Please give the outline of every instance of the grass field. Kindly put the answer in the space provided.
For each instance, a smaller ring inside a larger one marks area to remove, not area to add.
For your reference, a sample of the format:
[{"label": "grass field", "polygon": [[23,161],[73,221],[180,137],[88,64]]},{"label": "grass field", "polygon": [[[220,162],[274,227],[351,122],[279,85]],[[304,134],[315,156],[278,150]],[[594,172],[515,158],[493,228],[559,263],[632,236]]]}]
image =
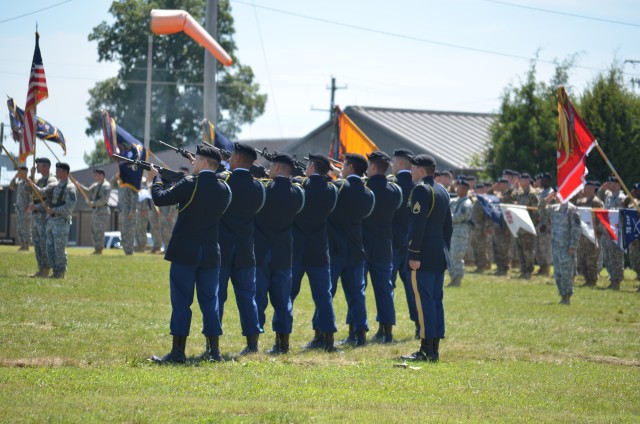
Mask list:
[{"label": "grass field", "polygon": [[[69,248],[69,269],[66,280],[31,279],[26,276],[36,270],[33,253],[18,253],[14,247],[0,247],[0,422],[12,422],[440,422],[640,422],[640,293],[633,292],[639,283],[628,273],[621,292],[577,287],[570,307],[560,305],[553,279],[536,277],[529,281],[467,274],[461,288],[445,289],[447,337],[442,343],[440,364],[416,364],[419,369],[393,367],[399,356],[417,349],[401,283],[396,292],[398,319],[395,335],[398,341],[391,345],[373,344],[357,349],[348,348],[334,354],[300,349],[312,336],[310,321],[313,310],[308,284],[304,286],[295,306],[291,353],[276,358],[262,353],[232,361],[231,356],[244,347],[233,297],[227,303],[221,349],[228,362],[220,364],[200,363],[194,358],[202,352],[201,316],[196,303],[187,352],[190,358],[188,366],[157,366],[145,360],[153,354],[164,354],[170,349],[168,265],[159,255],[141,254],[126,258],[121,251],[110,251],[101,257],[90,256],[87,249]],[[339,331],[336,338],[346,337],[344,297],[339,289],[335,304]],[[372,330],[377,329],[372,288],[367,289],[368,314]],[[274,338],[270,325],[260,340],[261,352],[271,347]],[[603,275],[599,286],[608,284]]]}]

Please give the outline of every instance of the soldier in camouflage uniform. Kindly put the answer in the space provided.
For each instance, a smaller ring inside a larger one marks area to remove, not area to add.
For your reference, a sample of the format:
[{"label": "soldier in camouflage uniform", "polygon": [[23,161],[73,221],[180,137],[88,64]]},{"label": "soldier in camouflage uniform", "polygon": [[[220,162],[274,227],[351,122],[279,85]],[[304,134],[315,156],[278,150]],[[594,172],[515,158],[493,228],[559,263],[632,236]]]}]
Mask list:
[{"label": "soldier in camouflage uniform", "polygon": [[68,164],[64,163],[56,163],[56,175],[58,182],[54,188],[52,194],[52,202],[46,210],[48,215],[46,227],[47,241],[46,245],[48,257],[53,269],[53,274],[51,278],[64,278],[67,267],[67,257],[65,249],[69,239],[69,231],[71,224],[73,211],[77,202],[76,187],[72,184],[70,184],[68,179],[70,168]]},{"label": "soldier in camouflage uniform", "polygon": [[[599,271],[598,270],[598,246],[582,234],[579,240],[577,251],[577,266],[578,272],[584,276],[585,280],[585,286],[591,287],[595,287],[597,283]],[[596,208],[600,209],[604,207],[604,203],[595,195],[596,184],[594,181],[590,181],[585,184],[582,196],[576,202],[576,206],[581,207]],[[598,224],[599,220],[594,217],[592,212],[595,240],[599,240],[600,228]]]},{"label": "soldier in camouflage uniform", "polygon": [[160,215],[159,219],[161,231],[162,243],[166,249],[171,238],[174,225],[176,221],[177,215],[175,206],[161,206],[160,209]]},{"label": "soldier in camouflage uniform", "polygon": [[[620,284],[624,278],[624,251],[609,236],[603,237],[604,261],[604,265],[609,276],[610,285],[606,288],[614,290],[620,290]],[[605,209],[621,209],[625,196],[620,190],[620,184],[614,176],[611,176],[606,184],[603,184],[600,190],[604,190],[606,195],[604,203]]]},{"label": "soldier in camouflage uniform", "polygon": [[[497,268],[495,275],[500,276],[508,276],[510,261],[510,250],[513,237],[503,217],[502,224],[491,223],[494,228],[492,241],[494,252],[494,258]],[[511,192],[508,186],[509,183],[507,179],[502,178],[490,189],[490,194],[494,194],[500,199],[501,203],[511,203]]]},{"label": "soldier in camouflage uniform", "polygon": [[[631,269],[636,272],[636,279],[640,281],[640,239],[635,239],[628,247],[629,257]],[[625,208],[636,208],[639,203],[640,205],[640,183],[635,183],[632,189],[631,194],[634,198],[635,205],[631,203],[630,199],[628,197],[624,199],[623,206]],[[636,290],[640,292],[640,287]]]},{"label": "soldier in camouflage uniform", "polygon": [[536,239],[536,256],[537,262],[540,267],[536,275],[549,276],[552,258],[551,229],[550,214],[546,213],[540,213],[540,208],[545,209],[546,205],[545,199],[555,191],[551,186],[552,176],[548,173],[539,174],[540,178],[540,186],[541,190],[538,194],[538,208],[539,206],[538,221],[536,227],[537,236]]},{"label": "soldier in camouflage uniform", "polygon": [[160,252],[163,244],[161,229],[161,213],[159,208],[152,202],[150,206],[150,212],[148,216],[148,220],[153,241],[153,246],[150,253],[156,253]]},{"label": "soldier in camouflage uniform", "polygon": [[[32,213],[32,234],[35,254],[39,271],[30,277],[35,277],[48,278],[51,268],[46,248],[46,230],[47,214],[44,206],[38,197],[34,194],[33,199],[27,210]],[[37,172],[43,176],[34,184],[30,185],[28,191],[37,190],[43,198],[47,205],[51,204],[53,188],[57,183],[56,177],[50,174],[51,161],[47,158],[35,158]],[[34,177],[35,171],[32,167],[31,174],[31,181]]]},{"label": "soldier in camouflage uniform", "polygon": [[147,231],[150,218],[150,213],[153,207],[152,201],[150,197],[150,192],[146,186],[146,180],[143,179],[140,191],[138,193],[138,202],[135,231],[135,238],[137,245],[136,251],[144,253],[147,245]]},{"label": "soldier in camouflage uniform", "polygon": [[[480,203],[476,200],[473,207],[472,214],[473,225],[470,229],[470,246],[472,249],[476,267],[475,273],[483,273],[490,265],[488,258],[488,245],[493,229],[491,223]],[[477,186],[476,195],[482,195],[486,194],[487,188],[484,184]]]},{"label": "soldier in camouflage uniform", "polygon": [[473,210],[473,205],[471,201],[468,197],[469,183],[465,180],[458,180],[456,189],[457,197],[450,205],[452,217],[453,230],[451,240],[451,267],[449,270],[451,276],[451,280],[448,287],[460,287],[464,274],[464,257],[468,246],[470,226],[470,221]]},{"label": "soldier in camouflage uniform", "polygon": [[[570,298],[573,293],[573,282],[575,271],[575,253],[581,233],[580,218],[576,207],[568,202],[559,207],[551,209],[551,224],[554,276],[555,280],[561,299],[560,303],[566,305],[570,305]],[[553,197],[549,196],[546,201],[548,203],[553,202]]]},{"label": "soldier in camouflage uniform", "polygon": [[94,169],[94,176],[96,181],[89,187],[82,186],[83,190],[87,191],[91,200],[89,205],[92,209],[91,222],[91,231],[94,248],[93,254],[101,254],[104,247],[104,235],[108,228],[111,214],[108,204],[111,191],[111,184],[105,180],[105,172],[101,169]]},{"label": "soldier in camouflage uniform", "polygon": [[9,184],[9,189],[16,191],[15,209],[16,213],[16,222],[17,238],[16,242],[20,245],[19,251],[28,251],[31,243],[31,213],[26,211],[31,201],[31,194],[29,182],[21,176],[27,177],[28,168],[25,166],[21,166],[20,169],[23,173],[17,172]]},{"label": "soldier in camouflage uniform", "polygon": [[[530,279],[534,268],[536,240],[536,236],[520,228],[517,234],[516,242],[518,254],[520,259],[520,273],[519,278]],[[534,226],[538,223],[538,215],[537,211],[538,205],[538,197],[535,189],[531,189],[531,178],[529,174],[523,173],[520,178],[519,185],[519,189],[517,192],[517,204],[536,209],[528,211]]]},{"label": "soldier in camouflage uniform", "polygon": [[[118,183],[118,206],[120,226],[120,230],[122,241],[122,248],[127,255],[133,255],[133,247],[136,234],[136,214],[138,207],[138,193],[142,179],[142,170],[122,161],[119,165],[119,171],[114,178],[119,177]],[[118,146],[123,155],[133,160],[138,159],[140,153],[136,147],[132,146],[128,149],[118,143]],[[110,185],[115,186],[113,181]]]}]

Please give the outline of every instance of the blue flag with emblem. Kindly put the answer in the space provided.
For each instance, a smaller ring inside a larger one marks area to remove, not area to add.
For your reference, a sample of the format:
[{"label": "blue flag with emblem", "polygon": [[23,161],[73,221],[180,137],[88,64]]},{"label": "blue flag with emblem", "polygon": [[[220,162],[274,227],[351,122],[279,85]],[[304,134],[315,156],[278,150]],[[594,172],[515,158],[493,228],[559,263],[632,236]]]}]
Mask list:
[{"label": "blue flag with emblem", "polygon": [[501,209],[499,205],[500,201],[498,197],[494,195],[482,195],[478,194],[477,199],[479,203],[482,207],[486,215],[492,220],[496,223],[500,225],[502,224],[502,218],[503,214]]},{"label": "blue flag with emblem", "polygon": [[[117,153],[130,159],[145,161],[147,160],[147,152],[142,142],[141,142],[122,127],[116,124]],[[136,167],[126,163],[120,163],[119,168],[121,182],[121,186],[133,188],[136,192],[140,189],[143,171],[141,167]]]},{"label": "blue flag with emblem", "polygon": [[622,229],[622,235],[623,248],[627,249],[630,244],[634,241],[640,239],[640,217],[637,209],[620,209],[620,222]]},{"label": "blue flag with emblem", "polygon": [[[64,135],[58,128],[42,118],[36,116],[36,138],[46,141],[51,141],[59,144],[62,148],[65,155],[66,155],[66,141]],[[13,139],[19,142],[22,138],[21,132],[22,133],[24,129],[24,112],[21,108],[17,107],[13,99],[9,97],[7,101],[7,106],[9,110],[10,121]]]}]

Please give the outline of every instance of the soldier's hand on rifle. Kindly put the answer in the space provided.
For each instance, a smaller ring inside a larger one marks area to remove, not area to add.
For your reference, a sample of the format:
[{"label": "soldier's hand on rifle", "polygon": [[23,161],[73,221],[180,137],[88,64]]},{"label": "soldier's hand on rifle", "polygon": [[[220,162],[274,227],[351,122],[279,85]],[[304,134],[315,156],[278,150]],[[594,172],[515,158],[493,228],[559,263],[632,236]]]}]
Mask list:
[{"label": "soldier's hand on rifle", "polygon": [[27,206],[26,211],[26,212],[31,213],[35,210],[35,204],[32,202]]},{"label": "soldier's hand on rifle", "polygon": [[148,171],[148,178],[149,180],[153,180],[158,174],[158,172],[156,168],[152,166],[151,166],[149,170]]},{"label": "soldier's hand on rifle", "polygon": [[191,152],[187,152],[187,155],[190,157],[188,158],[190,161],[192,166],[195,162],[195,157]]},{"label": "soldier's hand on rifle", "polygon": [[410,269],[414,270],[418,270],[420,268],[421,262],[417,260],[409,260],[408,264],[409,264]]}]

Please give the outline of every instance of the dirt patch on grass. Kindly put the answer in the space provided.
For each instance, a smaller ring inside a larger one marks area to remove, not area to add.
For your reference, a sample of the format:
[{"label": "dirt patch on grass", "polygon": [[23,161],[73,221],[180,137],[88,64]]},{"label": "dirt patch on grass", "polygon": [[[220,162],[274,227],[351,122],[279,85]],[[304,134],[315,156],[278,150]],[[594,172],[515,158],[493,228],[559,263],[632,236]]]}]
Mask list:
[{"label": "dirt patch on grass", "polygon": [[80,365],[79,361],[70,358],[50,357],[37,357],[33,358],[0,359],[0,366],[5,367],[15,367],[19,368],[30,367],[49,367],[56,368],[68,366],[72,366],[76,367]]}]

